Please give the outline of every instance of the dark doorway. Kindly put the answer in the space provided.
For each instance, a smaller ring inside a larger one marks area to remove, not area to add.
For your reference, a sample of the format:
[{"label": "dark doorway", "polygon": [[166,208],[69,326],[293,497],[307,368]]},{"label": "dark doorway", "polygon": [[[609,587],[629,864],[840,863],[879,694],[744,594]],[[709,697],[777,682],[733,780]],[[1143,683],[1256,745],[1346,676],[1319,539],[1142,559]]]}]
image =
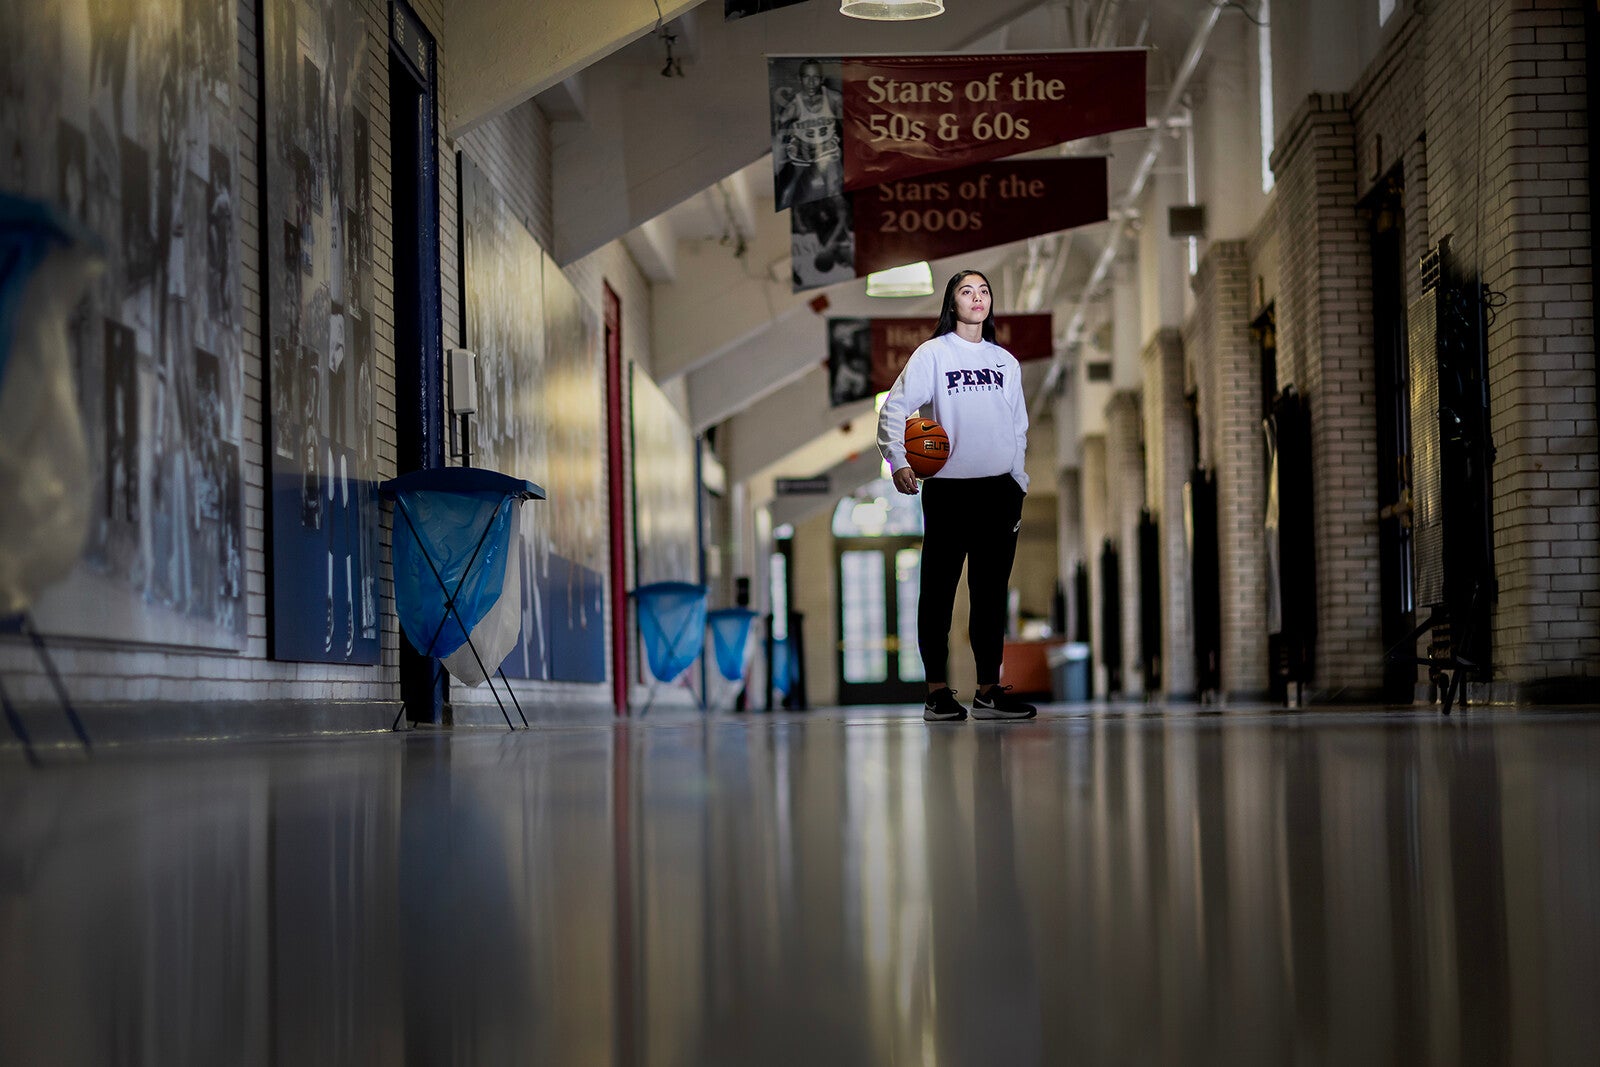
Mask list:
[{"label": "dark doorway", "polygon": [[[1380,587],[1382,644],[1387,650],[1403,643],[1415,626],[1412,520],[1410,389],[1404,266],[1404,185],[1401,171],[1396,167],[1368,198],[1373,290],[1373,335],[1377,428],[1377,508],[1379,516]],[[1383,666],[1383,698],[1386,702],[1410,704],[1414,699],[1417,670],[1411,653],[1401,650],[1403,658],[1386,657]]]},{"label": "dark doorway", "polygon": [[1106,696],[1120,696],[1123,692],[1122,598],[1119,551],[1113,540],[1105,539],[1100,557],[1101,591],[1101,661],[1106,673]]},{"label": "dark doorway", "polygon": [[[397,462],[397,474],[443,466],[442,349],[436,117],[436,72],[435,41],[405,2],[391,4],[388,71],[391,124],[391,232],[394,236],[393,254]],[[446,675],[438,661],[417,652],[402,633],[400,639],[400,686],[407,717],[414,722],[445,722]]]},{"label": "dark doorway", "polygon": [[1142,509],[1138,531],[1139,541],[1141,656],[1143,691],[1147,696],[1160,693],[1163,681],[1162,659],[1163,639],[1161,604],[1160,527],[1158,521],[1148,509]]},{"label": "dark doorway", "polygon": [[1203,702],[1214,699],[1221,690],[1220,643],[1221,627],[1221,599],[1217,488],[1214,472],[1197,465],[1190,473],[1187,496],[1191,559],[1192,618],[1193,648],[1197,694]]}]

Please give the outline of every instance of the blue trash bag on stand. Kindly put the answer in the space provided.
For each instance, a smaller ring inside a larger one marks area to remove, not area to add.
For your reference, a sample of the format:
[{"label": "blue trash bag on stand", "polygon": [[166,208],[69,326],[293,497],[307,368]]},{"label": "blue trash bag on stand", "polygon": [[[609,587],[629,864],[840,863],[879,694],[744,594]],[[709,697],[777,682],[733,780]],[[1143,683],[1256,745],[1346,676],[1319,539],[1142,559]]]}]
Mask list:
[{"label": "blue trash bag on stand", "polygon": [[[384,483],[380,490],[397,501],[393,553],[397,612],[402,629],[418,652],[441,659],[454,677],[469,685],[477,685],[498,668],[513,647],[520,632],[521,576],[521,501],[544,497],[536,485],[492,471],[476,468],[443,468],[416,472]],[[452,594],[456,612],[449,611]]]},{"label": "blue trash bag on stand", "polygon": [[681,582],[659,582],[641,586],[633,591],[638,607],[638,619],[648,667],[657,680],[668,683],[680,675],[703,653],[706,622],[706,586]]},{"label": "blue trash bag on stand", "polygon": [[752,609],[739,607],[732,607],[709,612],[707,618],[713,642],[713,649],[718,671],[725,680],[732,682],[742,681],[744,673],[744,665],[751,626],[756,614]]}]

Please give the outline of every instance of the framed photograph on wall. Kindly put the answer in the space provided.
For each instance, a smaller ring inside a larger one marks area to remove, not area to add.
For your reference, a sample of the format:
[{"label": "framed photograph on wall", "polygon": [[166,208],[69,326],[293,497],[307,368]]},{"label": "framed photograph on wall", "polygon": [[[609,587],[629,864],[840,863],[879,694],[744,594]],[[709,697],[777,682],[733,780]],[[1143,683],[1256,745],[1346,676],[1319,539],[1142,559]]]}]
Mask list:
[{"label": "framed photograph on wall", "polygon": [[275,659],[362,664],[379,663],[379,507],[375,490],[376,456],[370,228],[360,223],[371,216],[370,103],[374,44],[372,27],[354,5],[326,1],[264,0],[261,6],[263,127],[262,168],[264,256],[266,392],[264,408],[267,471],[269,649]]},{"label": "framed photograph on wall", "polygon": [[238,198],[239,122],[237,5],[223,0],[144,5],[88,5],[0,0],[0,19],[9,41],[0,68],[0,187],[48,202],[101,243],[106,267],[68,323],[79,402],[90,459],[91,521],[81,562],[34,605],[35,622],[47,634],[218,650],[242,650],[247,637],[241,459],[244,431],[238,227],[232,206]]},{"label": "framed photograph on wall", "polygon": [[463,260],[462,295],[466,346],[478,355],[478,410],[472,422],[474,464],[542,484],[549,498],[523,507],[522,629],[519,641],[502,667],[510,678],[599,682],[605,680],[604,589],[606,558],[603,483],[604,421],[599,317],[545,252],[478,166],[464,155],[459,157]]}]

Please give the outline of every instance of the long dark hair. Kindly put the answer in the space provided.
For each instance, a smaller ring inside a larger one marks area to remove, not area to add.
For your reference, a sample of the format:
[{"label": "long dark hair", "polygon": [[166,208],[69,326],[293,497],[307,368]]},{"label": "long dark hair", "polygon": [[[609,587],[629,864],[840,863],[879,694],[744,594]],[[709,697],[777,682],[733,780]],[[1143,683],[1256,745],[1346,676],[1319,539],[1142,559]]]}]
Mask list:
[{"label": "long dark hair", "polygon": [[950,279],[946,288],[943,304],[937,325],[932,336],[936,338],[955,331],[958,320],[955,301],[955,294],[961,282],[967,277],[976,276],[982,279],[985,285],[991,287],[991,295],[988,312],[982,324],[982,334],[983,340],[994,343],[996,335],[994,321],[994,302],[992,288],[986,276],[980,271],[972,269],[964,269],[956,272]]}]

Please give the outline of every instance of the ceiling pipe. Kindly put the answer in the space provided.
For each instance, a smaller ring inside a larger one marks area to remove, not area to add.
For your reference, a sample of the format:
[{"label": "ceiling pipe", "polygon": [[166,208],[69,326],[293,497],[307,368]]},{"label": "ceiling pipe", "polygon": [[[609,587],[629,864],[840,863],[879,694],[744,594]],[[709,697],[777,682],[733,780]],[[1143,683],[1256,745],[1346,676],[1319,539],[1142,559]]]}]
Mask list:
[{"label": "ceiling pipe", "polygon": [[1122,5],[1122,0],[1104,0],[1096,16],[1093,32],[1093,48],[1106,48],[1113,40],[1117,16]]},{"label": "ceiling pipe", "polygon": [[[1152,130],[1146,147],[1127,190],[1112,213],[1112,217],[1127,217],[1140,197],[1161,150],[1161,145],[1169,124],[1181,109],[1182,99],[1205,51],[1211,34],[1224,9],[1221,4],[1210,4],[1202,18],[1171,84],[1161,112],[1161,117]],[[1094,291],[1104,280],[1117,256],[1122,238],[1119,224],[1111,233],[1066,328],[1064,341],[1059,345],[1038,398],[1049,396],[1064,369],[1065,354],[1075,348],[1080,339],[1087,308]],[[1036,398],[1036,406],[1043,401]]]}]

